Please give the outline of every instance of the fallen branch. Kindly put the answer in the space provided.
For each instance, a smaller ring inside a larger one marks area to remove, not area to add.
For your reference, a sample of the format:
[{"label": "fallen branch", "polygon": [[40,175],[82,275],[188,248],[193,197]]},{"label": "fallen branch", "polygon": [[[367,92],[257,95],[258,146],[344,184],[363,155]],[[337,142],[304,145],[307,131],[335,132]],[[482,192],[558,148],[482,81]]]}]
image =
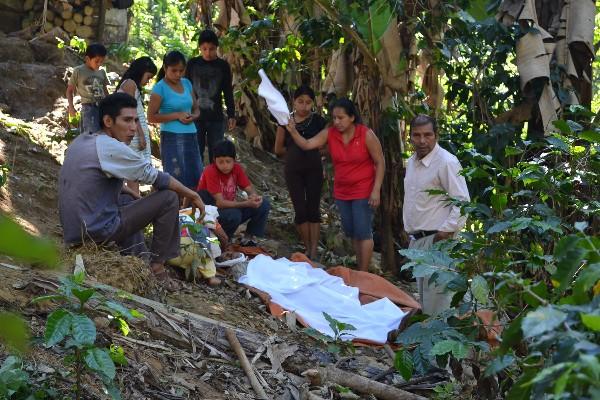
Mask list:
[{"label": "fallen branch", "polygon": [[385,400],[425,400],[424,397],[387,385],[380,383],[359,375],[341,370],[332,366],[326,367],[319,367],[305,371],[302,375],[308,378],[313,386],[320,386],[327,382],[335,383],[341,386],[348,387],[354,391],[366,394],[371,394],[380,399]]},{"label": "fallen branch", "polygon": [[229,328],[225,328],[225,334],[232,348],[238,357],[242,368],[246,374],[250,381],[252,387],[259,399],[267,400],[268,398],[262,386],[259,382],[255,375],[251,365],[248,360],[246,355],[234,331]]}]

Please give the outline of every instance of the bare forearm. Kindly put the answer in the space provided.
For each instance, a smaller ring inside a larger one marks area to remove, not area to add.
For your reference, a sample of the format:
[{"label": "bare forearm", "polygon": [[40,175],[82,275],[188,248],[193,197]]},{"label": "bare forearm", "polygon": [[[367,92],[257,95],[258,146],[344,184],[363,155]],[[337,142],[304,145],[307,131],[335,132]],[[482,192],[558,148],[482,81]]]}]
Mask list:
[{"label": "bare forearm", "polygon": [[68,87],[66,92],[67,102],[68,100],[68,105],[72,107],[74,106],[73,97],[74,99],[74,90],[70,87]]},{"label": "bare forearm", "polygon": [[178,196],[191,198],[192,197],[198,196],[198,194],[194,191],[185,186],[180,182],[176,179],[170,176],[168,188],[173,191],[180,195]]},{"label": "bare forearm", "polygon": [[152,123],[163,123],[172,121],[180,119],[179,118],[179,113],[174,113],[162,114],[157,113],[153,114],[149,114],[148,117],[148,121]]},{"label": "bare forearm", "polygon": [[234,201],[222,199],[216,201],[216,204],[218,208],[244,208],[248,207],[248,205],[247,201]]},{"label": "bare forearm", "polygon": [[385,173],[385,162],[382,158],[382,160],[376,163],[375,166],[376,170],[375,177],[374,186],[373,190],[380,192],[383,181]]}]

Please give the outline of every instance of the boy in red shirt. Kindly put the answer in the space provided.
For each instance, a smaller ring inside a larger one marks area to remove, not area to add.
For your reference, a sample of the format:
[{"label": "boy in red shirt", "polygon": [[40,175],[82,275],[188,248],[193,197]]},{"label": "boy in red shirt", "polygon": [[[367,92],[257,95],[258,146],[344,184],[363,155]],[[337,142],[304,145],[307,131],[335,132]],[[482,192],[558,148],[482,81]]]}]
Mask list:
[{"label": "boy in red shirt", "polygon": [[[213,159],[211,164],[205,168],[196,189],[206,204],[217,205],[219,214],[218,221],[227,235],[231,239],[239,225],[249,220],[244,238],[241,244],[248,246],[256,245],[255,237],[263,237],[270,208],[269,200],[257,194],[241,166],[235,162],[236,152],[234,144],[228,140],[222,140],[213,147]],[[237,187],[248,193],[248,200],[236,200]]]}]

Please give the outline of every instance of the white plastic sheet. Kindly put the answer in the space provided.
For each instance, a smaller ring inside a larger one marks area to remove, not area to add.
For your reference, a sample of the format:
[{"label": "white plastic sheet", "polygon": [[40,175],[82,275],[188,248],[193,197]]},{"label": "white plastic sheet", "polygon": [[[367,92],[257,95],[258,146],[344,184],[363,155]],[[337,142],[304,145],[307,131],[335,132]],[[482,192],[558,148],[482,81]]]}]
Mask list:
[{"label": "white plastic sheet", "polygon": [[284,126],[288,125],[290,112],[284,97],[273,85],[263,69],[259,69],[259,75],[261,78],[261,82],[258,88],[258,94],[265,99],[268,109],[279,124]]},{"label": "white plastic sheet", "polygon": [[347,336],[343,337],[346,341],[355,338],[370,340],[385,344],[389,331],[397,328],[406,313],[388,299],[384,298],[365,305],[360,305],[358,288],[346,286],[341,278],[327,274],[324,270],[312,267],[307,263],[290,261],[284,258],[275,260],[265,255],[259,255],[249,262],[246,275],[240,277],[239,281],[269,294],[274,302],[288,310],[294,311],[300,316],[313,328],[326,335],[333,336],[334,334],[323,315],[324,311],[340,322],[352,324],[357,330],[349,332],[355,337]]}]

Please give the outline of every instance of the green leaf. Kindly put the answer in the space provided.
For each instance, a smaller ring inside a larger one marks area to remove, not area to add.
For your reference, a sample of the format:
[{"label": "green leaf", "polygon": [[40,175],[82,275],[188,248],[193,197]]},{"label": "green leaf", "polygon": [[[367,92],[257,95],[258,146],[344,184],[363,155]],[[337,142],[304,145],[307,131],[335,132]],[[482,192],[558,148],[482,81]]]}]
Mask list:
[{"label": "green leaf", "polygon": [[418,264],[431,265],[429,266],[448,267],[454,265],[454,260],[449,256],[447,252],[436,250],[407,249],[398,251],[400,254],[410,259],[413,263]]},{"label": "green leaf", "polygon": [[46,346],[50,347],[62,341],[70,331],[73,317],[66,309],[57,309],[49,315],[46,323],[45,338]]},{"label": "green leaf", "polygon": [[518,155],[523,153],[523,150],[519,148],[510,146],[507,146],[505,149],[505,156],[509,156]]},{"label": "green leaf", "polygon": [[116,317],[118,318],[115,318],[116,323],[119,329],[124,336],[126,336],[129,334],[130,330],[129,326],[127,322],[124,318],[120,317]]},{"label": "green leaf", "polygon": [[395,353],[394,364],[395,369],[398,371],[405,381],[409,381],[413,374],[414,366],[412,357],[410,352],[404,349],[401,349]]},{"label": "green leaf", "polygon": [[114,363],[119,365],[126,366],[128,365],[128,362],[126,358],[124,353],[124,349],[120,346],[113,344],[111,344],[109,350],[111,359],[112,359]]},{"label": "green leaf", "polygon": [[372,52],[372,55],[376,56],[382,48],[381,39],[392,21],[395,23],[396,19],[387,0],[374,0],[369,2],[368,14],[361,10],[359,10],[357,14],[354,15],[357,28],[366,40],[368,45]]},{"label": "green leaf", "polygon": [[530,381],[525,384],[528,386],[543,381],[555,375],[559,372],[566,368],[571,367],[573,363],[561,362],[562,363],[555,364],[543,369]]},{"label": "green leaf", "polygon": [[468,7],[467,12],[477,20],[480,21],[485,19],[489,17],[490,15],[487,9],[488,0],[471,0]]},{"label": "green leaf", "polygon": [[458,341],[452,340],[442,340],[434,345],[430,352],[430,355],[435,356],[440,356],[448,353],[452,353],[453,357],[460,360],[466,357],[468,353],[468,347],[462,343]]},{"label": "green leaf", "polygon": [[560,120],[555,120],[557,121],[553,121],[553,125],[561,131],[562,133],[567,134],[572,133],[572,131],[570,125],[566,122],[568,121]]},{"label": "green leaf", "polygon": [[572,120],[567,120],[567,123],[570,128],[573,132],[580,132],[583,130],[583,126],[576,122]]},{"label": "green leaf", "polygon": [[330,315],[325,312],[323,312],[324,317],[328,321],[329,325],[336,335],[340,336],[340,337],[347,333],[345,332],[356,330],[356,329],[353,325],[341,322],[330,316]]},{"label": "green leaf", "polygon": [[131,315],[133,318],[137,318],[139,319],[144,318],[144,314],[139,311],[135,309],[130,309],[132,310],[129,310]]},{"label": "green leaf", "polygon": [[530,338],[552,330],[556,328],[566,320],[567,315],[564,313],[551,306],[538,308],[537,310],[528,313],[522,321],[522,330],[525,338]]},{"label": "green leaf", "polygon": [[81,314],[74,314],[72,322],[72,334],[75,341],[83,345],[93,345],[96,339],[96,327],[94,323],[90,318],[85,315]]},{"label": "green leaf", "polygon": [[564,392],[570,376],[574,366],[572,366],[566,370],[556,381],[555,385],[554,386],[554,392],[555,396],[558,396]]},{"label": "green leaf", "polygon": [[339,354],[341,350],[340,346],[335,343],[332,342],[327,345],[327,351],[330,353],[335,354]]},{"label": "green leaf", "polygon": [[84,304],[96,293],[95,289],[89,288],[90,289],[85,289],[73,288],[71,291],[74,296],[83,304]]},{"label": "green leaf", "polygon": [[23,353],[27,350],[29,342],[30,335],[28,326],[24,320],[19,315],[11,313],[2,312],[0,315],[0,341],[11,350]]},{"label": "green leaf", "polygon": [[580,315],[583,323],[586,327],[596,332],[600,332],[600,315],[592,314],[585,314],[581,313]]},{"label": "green leaf", "polygon": [[304,328],[303,331],[306,334],[317,340],[327,343],[333,341],[333,338],[320,332],[313,328]]},{"label": "green leaf", "polygon": [[563,140],[562,138],[555,136],[551,136],[546,138],[546,140],[551,146],[556,148],[560,150],[561,152],[569,154],[568,153],[570,152],[570,148],[568,143]]},{"label": "green leaf", "polygon": [[578,304],[588,303],[589,299],[589,295],[588,293],[600,279],[600,263],[595,263],[589,265],[580,273],[573,286],[573,294]]},{"label": "green leaf", "polygon": [[489,288],[486,280],[482,275],[477,275],[472,279],[471,286],[471,290],[475,299],[481,304],[487,304],[489,299]]},{"label": "green leaf", "polygon": [[119,389],[115,384],[114,382],[106,382],[104,383],[106,391],[109,396],[110,394],[112,400],[120,400],[121,398],[121,394]]},{"label": "green leaf", "polygon": [[89,349],[85,351],[84,356],[84,360],[87,367],[94,371],[103,375],[107,378],[111,380],[115,378],[116,372],[116,368],[114,363],[106,349],[100,349],[95,347]]},{"label": "green leaf", "polygon": [[554,256],[557,261],[557,269],[552,278],[558,282],[558,290],[561,292],[567,289],[571,284],[573,278],[578,269],[581,267],[582,261],[585,256],[586,252],[582,245],[583,239],[576,235],[571,235],[561,238],[554,250]]},{"label": "green leaf", "polygon": [[579,137],[592,143],[600,143],[600,132],[599,132],[595,130],[587,130],[579,133]]},{"label": "green leaf", "polygon": [[[530,290],[541,298],[546,300],[548,296],[548,290],[545,281],[541,281],[530,287]],[[527,292],[523,292],[523,298],[527,304],[533,307],[538,307],[542,304],[536,297]]]},{"label": "green leaf", "polygon": [[492,234],[502,232],[507,230],[513,225],[513,221],[502,221],[498,222],[492,226],[487,230],[487,234]]},{"label": "green leaf", "polygon": [[85,279],[85,270],[79,270],[70,277],[72,281],[73,282],[79,285],[81,285],[84,283]]},{"label": "green leaf", "polygon": [[128,319],[133,319],[134,317],[129,309],[119,303],[111,301],[106,301],[103,305],[111,312],[112,312],[114,316],[121,316]]},{"label": "green leaf", "polygon": [[514,363],[515,359],[513,355],[506,355],[500,356],[496,358],[489,364],[485,370],[485,376],[489,377],[495,375]]},{"label": "green leaf", "polygon": [[58,254],[55,246],[53,242],[49,240],[33,236],[25,232],[17,223],[3,215],[0,215],[0,236],[3,240],[0,240],[0,254],[4,254],[26,262],[35,263],[40,263],[55,268],[58,264]]}]

